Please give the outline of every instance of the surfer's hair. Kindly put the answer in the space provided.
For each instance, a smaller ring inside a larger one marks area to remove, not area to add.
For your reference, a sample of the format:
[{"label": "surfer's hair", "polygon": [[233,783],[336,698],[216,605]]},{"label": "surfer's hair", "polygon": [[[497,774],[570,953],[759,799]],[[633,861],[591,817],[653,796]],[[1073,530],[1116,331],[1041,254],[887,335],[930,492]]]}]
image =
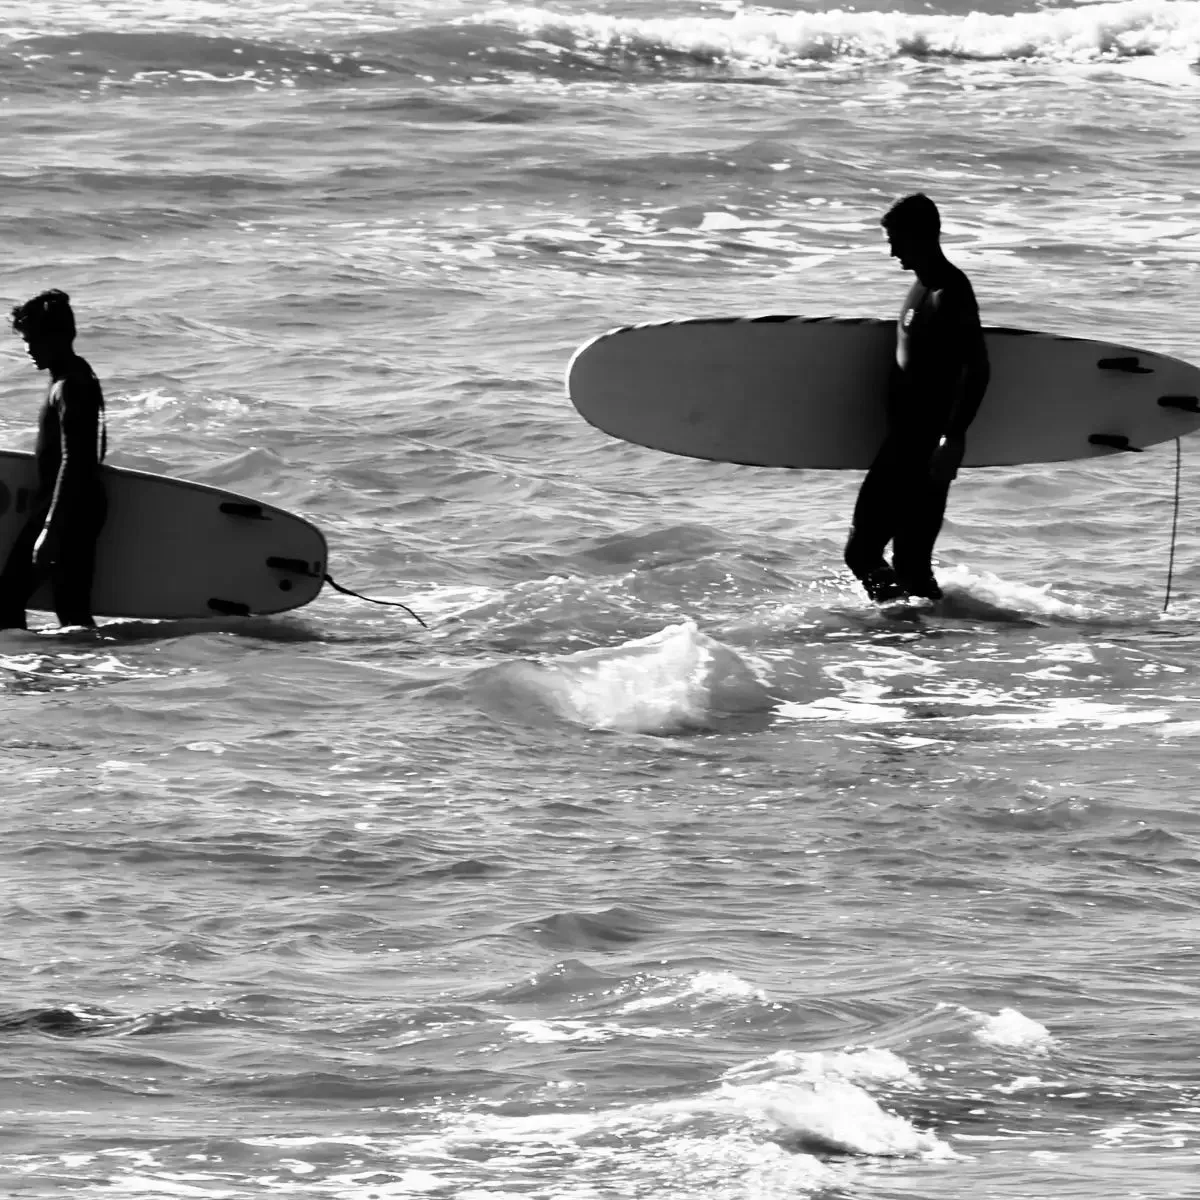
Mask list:
[{"label": "surfer's hair", "polygon": [[896,201],[881,219],[882,226],[890,233],[922,237],[939,238],[941,225],[939,211],[935,203],[923,193],[914,193]]},{"label": "surfer's hair", "polygon": [[21,304],[14,306],[11,311],[12,327],[17,333],[33,337],[51,335],[63,335],[72,340],[76,337],[76,325],[68,294],[59,289],[51,289],[42,292]]}]

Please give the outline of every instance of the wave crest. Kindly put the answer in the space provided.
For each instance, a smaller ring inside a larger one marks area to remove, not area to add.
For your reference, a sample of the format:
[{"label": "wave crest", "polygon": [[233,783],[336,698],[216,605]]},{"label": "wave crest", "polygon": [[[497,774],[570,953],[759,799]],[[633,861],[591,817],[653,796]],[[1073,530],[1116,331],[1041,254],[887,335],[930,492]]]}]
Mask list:
[{"label": "wave crest", "polygon": [[184,88],[365,86],[386,81],[428,85],[491,83],[530,77],[558,80],[713,77],[758,82],[787,82],[795,73],[840,66],[857,67],[900,61],[1028,62],[1054,64],[1109,64],[1149,57],[1172,60],[1195,71],[1200,60],[1200,6],[1187,0],[1115,0],[1076,7],[1015,13],[923,14],[831,10],[788,14],[746,10],[729,16],[643,18],[592,13],[565,14],[535,6],[505,6],[450,21],[388,30],[329,27],[311,44],[294,44],[284,32],[256,27],[216,35],[189,25],[149,30],[138,27],[0,36],[0,84],[11,90],[105,89],[149,86]]},{"label": "wave crest", "polygon": [[687,621],[615,647],[582,651],[537,662],[506,663],[480,671],[474,682],[477,697],[492,707],[510,711],[525,718],[542,713],[593,729],[665,735],[710,729],[726,718],[772,710],[776,702],[751,667],[735,650],[701,632],[694,623]]},{"label": "wave crest", "polygon": [[1200,6],[1182,0],[1120,0],[1077,8],[1044,10],[1006,15],[973,12],[964,16],[830,10],[791,14],[741,13],[729,18],[702,17],[649,19],[588,14],[569,17],[536,7],[512,7],[491,11],[486,19],[511,26],[523,37],[537,39],[552,48],[588,51],[612,66],[622,63],[670,69],[673,64],[707,65],[730,69],[777,71],[836,62],[866,63],[905,58],[1090,63],[1150,55],[1178,56],[1194,63],[1200,56]]}]

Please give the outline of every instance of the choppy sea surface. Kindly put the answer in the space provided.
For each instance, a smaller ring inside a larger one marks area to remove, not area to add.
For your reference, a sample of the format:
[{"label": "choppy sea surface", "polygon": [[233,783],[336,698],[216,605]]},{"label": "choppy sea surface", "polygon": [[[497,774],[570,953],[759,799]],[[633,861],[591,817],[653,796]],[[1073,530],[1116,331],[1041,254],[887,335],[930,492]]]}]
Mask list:
[{"label": "choppy sea surface", "polygon": [[[431,626],[333,592],[286,616],[0,634],[0,1196],[255,1198],[1055,1200],[1200,1195],[1200,818],[1194,787],[1200,716],[1200,459],[1186,438],[1173,599],[1164,614],[1176,452],[962,473],[938,552],[946,602],[919,620],[893,620],[867,605],[840,565],[857,474],[765,471],[672,458],[606,439],[579,419],[562,392],[571,350],[608,327],[642,320],[746,312],[889,316],[908,283],[883,246],[877,218],[895,196],[920,187],[942,204],[949,255],[972,275],[987,322],[1096,337],[1200,359],[1200,5],[1179,0],[1053,5],[872,0],[860,6],[560,0],[542,7],[371,0],[10,0],[0,8],[0,236],[4,306],[51,285],[68,290],[109,401],[111,462],[230,487],[304,513],[326,532],[339,582],[414,607]],[[27,449],[42,383],[9,335],[0,351],[0,441]]]}]

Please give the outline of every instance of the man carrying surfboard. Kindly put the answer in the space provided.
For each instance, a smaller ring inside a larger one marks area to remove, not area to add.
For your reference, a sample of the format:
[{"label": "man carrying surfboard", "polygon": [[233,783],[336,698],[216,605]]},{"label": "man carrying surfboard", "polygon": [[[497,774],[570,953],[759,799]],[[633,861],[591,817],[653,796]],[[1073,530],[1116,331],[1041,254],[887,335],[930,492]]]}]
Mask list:
[{"label": "man carrying surfboard", "polygon": [[[884,440],[863,482],[857,499],[844,559],[873,601],[884,602],[906,596],[938,600],[942,594],[932,572],[932,551],[941,528],[949,489],[964,456],[965,436],[987,389],[990,372],[977,303],[968,277],[945,257],[940,244],[940,214],[934,202],[919,192],[897,201],[881,219],[894,258],[917,276],[904,301],[898,323],[895,358],[887,399],[887,424]],[[889,541],[893,551],[890,565],[883,556]]]},{"label": "man carrying surfboard", "polygon": [[50,581],[56,615],[62,625],[95,625],[90,604],[97,538],[106,517],[106,498],[99,468],[107,449],[102,388],[88,363],[74,351],[75,319],[67,294],[54,288],[12,308],[12,327],[23,339],[34,366],[49,373],[50,383],[39,418],[36,448],[37,484],[29,505],[29,517],[13,545],[0,577],[0,628],[26,628],[26,605],[37,586],[46,578]]}]

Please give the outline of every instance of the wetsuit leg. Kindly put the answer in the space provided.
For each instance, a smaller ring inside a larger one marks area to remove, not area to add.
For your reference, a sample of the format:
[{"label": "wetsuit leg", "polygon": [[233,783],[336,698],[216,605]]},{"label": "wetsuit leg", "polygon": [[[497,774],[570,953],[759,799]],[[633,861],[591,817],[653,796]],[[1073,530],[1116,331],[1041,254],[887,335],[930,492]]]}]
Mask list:
[{"label": "wetsuit leg", "polygon": [[883,557],[885,548],[894,535],[898,506],[898,489],[902,482],[902,463],[893,444],[885,442],[864,479],[855,506],[851,531],[843,553],[846,564],[863,585],[869,598],[876,601],[892,599],[903,594],[892,570]]},{"label": "wetsuit leg", "polygon": [[931,560],[934,546],[942,526],[951,481],[936,484],[923,473],[920,479],[914,480],[902,520],[894,537],[893,560],[895,573],[905,593],[934,600],[941,599],[942,593],[933,575]]},{"label": "wetsuit leg", "polygon": [[33,566],[33,548],[44,525],[44,514],[37,514],[28,520],[13,543],[3,569],[0,573],[0,629],[27,629],[26,608],[29,599],[35,589],[37,582]]},{"label": "wetsuit leg", "polygon": [[101,493],[86,514],[82,513],[68,522],[51,573],[51,583],[56,615],[62,625],[91,626],[95,624],[91,606],[91,594],[95,566],[97,541],[107,515],[105,499]]}]

